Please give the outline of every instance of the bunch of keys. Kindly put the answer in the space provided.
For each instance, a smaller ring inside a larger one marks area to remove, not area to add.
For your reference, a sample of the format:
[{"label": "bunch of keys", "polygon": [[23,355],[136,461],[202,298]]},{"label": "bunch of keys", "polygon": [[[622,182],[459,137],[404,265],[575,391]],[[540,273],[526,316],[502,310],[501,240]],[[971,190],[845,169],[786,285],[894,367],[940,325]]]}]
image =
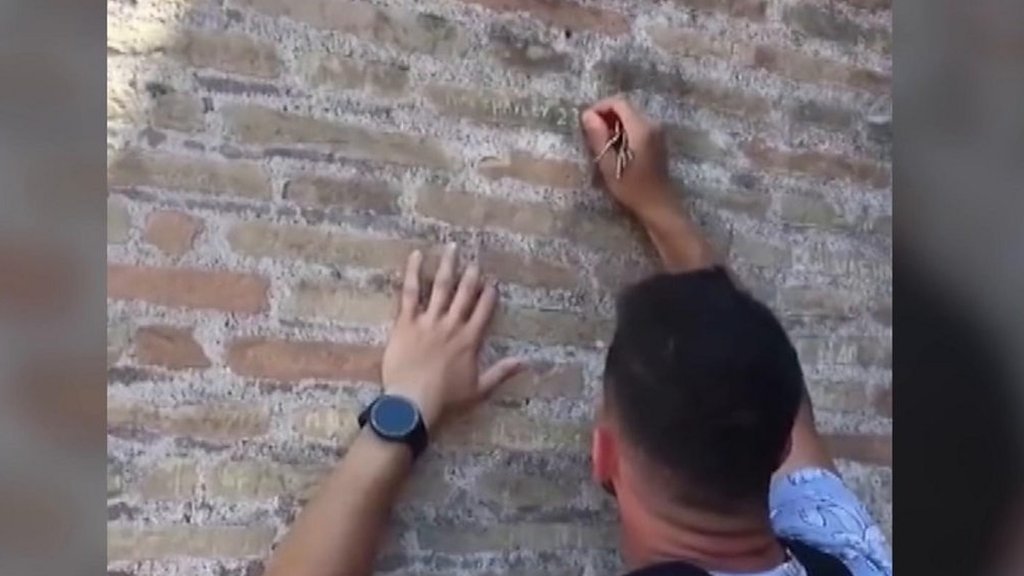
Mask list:
[{"label": "bunch of keys", "polygon": [[600,153],[595,159],[595,163],[599,163],[602,158],[611,150],[614,150],[616,157],[616,179],[621,180],[622,174],[628,164],[634,157],[634,153],[629,147],[627,135],[618,117],[615,117],[612,122],[612,135]]}]

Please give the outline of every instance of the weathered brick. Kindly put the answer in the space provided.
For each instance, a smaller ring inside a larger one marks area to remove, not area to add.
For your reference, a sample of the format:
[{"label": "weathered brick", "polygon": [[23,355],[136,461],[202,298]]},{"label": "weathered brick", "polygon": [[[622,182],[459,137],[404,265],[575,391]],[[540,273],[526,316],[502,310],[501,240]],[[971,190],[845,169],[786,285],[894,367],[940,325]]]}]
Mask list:
[{"label": "weathered brick", "polygon": [[578,398],[582,396],[584,385],[582,366],[577,364],[531,363],[528,368],[501,386],[493,397],[497,399],[570,398]]},{"label": "weathered brick", "polygon": [[381,214],[398,214],[400,210],[397,202],[402,191],[384,182],[368,180],[359,178],[338,179],[316,176],[300,176],[287,182],[284,187],[283,195],[284,199],[307,207],[338,208],[348,211]]},{"label": "weathered brick", "polygon": [[237,79],[225,77],[196,74],[194,78],[198,86],[208,92],[237,95],[279,96],[281,91],[272,83]]},{"label": "weathered brick", "polygon": [[478,5],[494,11],[503,12],[525,12],[532,18],[549,26],[573,31],[590,32],[612,36],[622,35],[630,30],[630,23],[626,16],[616,12],[596,7],[584,6],[570,0],[562,0],[554,3],[549,0],[460,0],[465,3]]},{"label": "weathered brick", "polygon": [[658,24],[647,27],[647,32],[656,46],[672,56],[700,58],[707,57],[728,60],[734,57],[742,57],[747,56],[747,48],[719,40],[686,29]]},{"label": "weathered brick", "polygon": [[267,295],[269,284],[266,279],[249,274],[214,270],[137,267],[118,264],[109,264],[107,276],[107,297],[118,300],[140,300],[163,306],[208,309],[239,313],[258,313],[268,308]]},{"label": "weathered brick", "polygon": [[232,341],[228,346],[226,354],[228,367],[238,375],[281,381],[298,381],[307,379],[330,380],[353,380],[379,382],[380,378],[381,349],[370,345],[315,341],[294,341],[253,338],[245,338]]},{"label": "weathered brick", "polygon": [[554,503],[568,503],[580,494],[582,488],[577,484],[561,477],[530,472],[523,472],[503,466],[493,469],[489,469],[475,479],[472,489],[473,494],[484,501],[497,503],[507,511],[544,508],[550,507]]},{"label": "weathered brick", "polygon": [[892,369],[892,349],[891,342],[884,341],[880,338],[866,338],[858,341],[856,345],[856,362],[863,367],[868,368]]},{"label": "weathered brick", "polygon": [[192,30],[175,30],[174,26],[165,23],[125,20],[112,18],[108,20],[108,49],[121,54],[147,54],[160,51],[197,68],[208,68],[230,73],[265,78],[276,78],[281,70],[281,62],[272,43],[258,40],[241,34]]},{"label": "weathered brick", "polygon": [[840,229],[848,224],[834,205],[824,198],[801,195],[783,195],[779,201],[779,216],[786,223],[802,226],[809,226]]},{"label": "weathered brick", "polygon": [[455,24],[437,15],[413,12],[396,8],[381,8],[365,2],[338,0],[233,0],[236,5],[247,7],[272,17],[284,17],[322,29],[335,31],[378,43],[390,44],[403,50],[431,54],[438,57],[454,57],[464,54],[470,47],[469,36]]},{"label": "weathered brick", "polygon": [[714,11],[726,14],[730,16],[748,19],[754,21],[764,21],[766,12],[766,0],[674,0],[675,3],[681,6],[706,11]]},{"label": "weathered brick", "polygon": [[552,234],[558,230],[558,213],[545,204],[530,202],[517,203],[497,197],[480,195],[430,186],[424,186],[417,191],[415,207],[417,212],[430,218],[439,219],[458,226],[486,229],[498,227],[519,234],[543,236]]},{"label": "weathered brick", "polygon": [[850,110],[831,104],[812,101],[803,101],[793,106],[789,112],[791,121],[795,123],[815,125],[843,132],[853,129],[857,122],[857,115]]},{"label": "weathered brick", "polygon": [[839,0],[853,7],[871,11],[886,10],[891,10],[892,0]]},{"label": "weathered brick", "polygon": [[353,403],[346,402],[336,406],[320,406],[301,409],[293,415],[291,421],[293,429],[302,436],[313,439],[346,445],[353,440],[359,429],[357,418],[361,408]]},{"label": "weathered brick", "polygon": [[158,210],[153,212],[148,216],[143,237],[149,243],[155,246],[166,255],[173,258],[179,258],[191,250],[194,240],[203,229],[202,220],[195,216],[172,210]]},{"label": "weathered brick", "polygon": [[692,194],[716,208],[749,216],[755,219],[762,219],[767,212],[770,202],[770,196],[760,191],[746,190],[739,188],[730,188],[726,189],[697,186],[690,186],[683,184],[679,187],[686,194]]},{"label": "weathered brick", "polygon": [[352,234],[339,231],[327,231],[308,227],[270,224],[258,222],[246,222],[235,225],[228,233],[228,240],[234,252],[251,257],[296,260],[331,266],[345,265],[390,270],[400,270],[413,248],[422,247],[411,241]]},{"label": "weathered brick", "polygon": [[859,303],[858,298],[853,294],[823,285],[782,286],[779,291],[780,304],[787,315],[838,318],[851,318]]},{"label": "weathered brick", "polygon": [[554,289],[573,289],[579,286],[579,273],[569,266],[533,255],[522,254],[491,248],[482,248],[479,254],[478,261],[484,273],[493,275],[502,281],[514,283],[526,286]]},{"label": "weathered brick", "polygon": [[857,412],[866,410],[869,406],[866,386],[858,382],[831,381],[820,382],[808,382],[807,388],[815,410],[822,410],[838,412]]},{"label": "weathered brick", "polygon": [[122,244],[128,241],[131,225],[131,217],[124,203],[120,198],[112,197],[107,197],[107,244]]},{"label": "weathered brick", "polygon": [[792,172],[826,180],[842,179],[871,186],[875,188],[887,188],[890,183],[891,172],[889,168],[876,162],[836,154],[813,151],[787,151],[771,147],[762,141],[756,139],[745,143],[741,147],[750,162],[761,169]]},{"label": "weathered brick", "polygon": [[491,47],[491,51],[498,60],[507,67],[524,71],[531,74],[541,74],[555,72],[568,72],[571,66],[571,58],[569,54],[557,50],[549,44],[534,37],[520,36],[500,24],[490,27],[488,34]]},{"label": "weathered brick", "polygon": [[146,326],[138,328],[134,336],[135,356],[138,361],[144,364],[161,366],[172,369],[204,368],[210,366],[210,362],[202,347],[193,337],[192,329],[169,326]]},{"label": "weathered brick", "polygon": [[496,314],[494,325],[494,335],[526,341],[550,344],[560,344],[580,346],[590,346],[599,341],[608,342],[611,336],[613,324],[610,320],[566,311],[522,308],[514,309],[500,308]]},{"label": "weathered brick", "polygon": [[120,495],[123,491],[125,486],[123,471],[123,466],[117,460],[112,461],[108,461],[106,474],[107,482],[107,496],[108,500]]},{"label": "weathered brick", "polygon": [[884,435],[832,434],[823,436],[833,458],[883,466],[892,466],[892,437]]},{"label": "weathered brick", "polygon": [[728,156],[727,150],[715,142],[710,133],[701,129],[692,126],[670,125],[664,128],[668,143],[673,153],[697,162],[710,161],[719,161]]},{"label": "weathered brick", "polygon": [[750,237],[744,234],[738,234],[732,238],[731,255],[749,264],[760,267],[775,269],[784,269],[789,263],[791,259],[791,250],[786,246],[775,245],[764,240]]},{"label": "weathered brick", "polygon": [[580,163],[566,160],[536,157],[522,150],[513,150],[504,158],[487,157],[480,161],[477,168],[480,174],[493,180],[510,178],[534,185],[556,188],[575,189],[583,188],[588,184],[589,176]]},{"label": "weathered brick", "polygon": [[205,475],[206,492],[211,496],[233,501],[265,500],[283,496],[292,496],[302,500],[308,499],[322,478],[330,472],[330,465],[290,465],[264,461],[226,461],[220,463]]},{"label": "weathered brick", "polygon": [[641,259],[628,258],[605,261],[594,269],[594,274],[600,289],[613,297],[625,288],[656,272],[660,269],[660,264],[651,259]]},{"label": "weathered brick", "polygon": [[872,307],[870,312],[873,319],[884,326],[890,327],[892,326],[893,316],[892,303],[891,299],[885,299],[878,302]]},{"label": "weathered brick", "polygon": [[520,96],[489,90],[477,90],[441,85],[430,85],[425,89],[424,94],[434,107],[444,114],[483,123],[503,126],[532,128],[564,133],[571,133],[578,130],[578,107],[565,100],[554,100],[531,96]]},{"label": "weathered brick", "polygon": [[884,214],[873,219],[870,225],[870,231],[874,234],[886,238],[892,238],[892,215]]},{"label": "weathered brick", "polygon": [[389,293],[376,292],[344,284],[308,281],[303,281],[291,289],[291,294],[284,304],[282,312],[285,316],[292,317],[323,320],[331,320],[346,323],[380,326],[389,323],[394,316],[396,305],[396,296]]},{"label": "weathered brick", "polygon": [[878,94],[887,94],[891,86],[891,77],[887,74],[878,71],[852,66],[836,61],[815,57],[802,53],[764,45],[755,47],[749,61],[752,66],[787,77],[799,82],[841,85]]},{"label": "weathered brick", "polygon": [[270,416],[266,408],[235,404],[208,404],[200,406],[180,406],[173,408],[162,408],[145,405],[132,405],[108,402],[107,413],[108,431],[116,435],[120,432],[131,433],[138,430],[155,432],[175,436],[187,436],[206,440],[227,442],[261,436],[269,430]]},{"label": "weathered brick", "polygon": [[222,109],[227,131],[237,142],[249,145],[314,145],[326,147],[347,158],[435,168],[448,168],[450,163],[441,145],[434,139],[413,134],[374,131],[360,126],[336,123],[304,116],[281,112],[253,105],[229,105]]},{"label": "weathered brick", "polygon": [[159,128],[191,133],[201,131],[204,126],[204,108],[201,99],[194,96],[178,93],[168,93],[156,96],[152,116],[153,125]]},{"label": "weathered brick", "polygon": [[826,7],[808,3],[799,3],[786,6],[783,13],[783,22],[788,25],[810,36],[840,43],[854,45],[860,44],[889,54],[891,47],[891,40],[889,32],[882,28],[863,25],[839,12],[831,5]]},{"label": "weathered brick", "polygon": [[137,488],[138,493],[144,500],[181,500],[190,498],[195,494],[199,486],[199,477],[195,462],[184,460],[172,460],[170,461],[162,461],[142,478]]},{"label": "weathered brick", "polygon": [[125,526],[109,525],[107,529],[107,563],[163,560],[188,557],[192,558],[229,559],[263,556],[270,548],[275,534],[274,527],[253,525],[247,526],[176,525],[172,526]]},{"label": "weathered brick", "polygon": [[130,329],[125,321],[118,319],[108,320],[107,331],[107,364],[108,368],[118,362],[127,348],[130,340]]},{"label": "weathered brick", "polygon": [[584,449],[589,441],[590,425],[582,423],[554,421],[549,418],[541,418],[525,414],[519,409],[488,407],[481,408],[458,420],[442,431],[438,439],[438,446],[447,450],[490,450],[495,448],[522,451],[557,450],[575,451]]},{"label": "weathered brick", "polygon": [[616,543],[614,527],[604,524],[591,525],[575,522],[563,524],[502,524],[483,526],[470,526],[444,529],[428,528],[417,530],[417,541],[421,549],[440,554],[471,554],[489,551],[500,552],[518,550],[562,552],[573,549],[592,550],[596,548],[613,548]]},{"label": "weathered brick", "polygon": [[892,417],[893,413],[893,391],[891,386],[884,387],[876,386],[869,389],[868,397],[870,404],[875,411],[879,414],[886,417]]},{"label": "weathered brick", "polygon": [[765,117],[771,113],[771,103],[766,99],[754,93],[745,93],[719,85],[689,79],[676,72],[666,72],[647,62],[622,59],[612,59],[599,63],[595,68],[602,83],[609,88],[609,92],[630,92],[639,90],[659,93],[681,100],[699,109],[709,109],[720,113],[743,118],[756,119]]},{"label": "weathered brick", "polygon": [[329,89],[365,90],[383,96],[396,96],[404,93],[408,84],[408,66],[404,65],[374,62],[333,54],[316,54],[305,55],[300,62],[300,70],[309,85]]},{"label": "weathered brick", "polygon": [[165,154],[144,154],[137,152],[127,152],[118,156],[108,167],[108,182],[110,186],[142,186],[201,193],[218,196],[234,196],[265,200],[271,199],[271,188],[269,177],[263,169],[254,163],[233,161],[225,162]]}]

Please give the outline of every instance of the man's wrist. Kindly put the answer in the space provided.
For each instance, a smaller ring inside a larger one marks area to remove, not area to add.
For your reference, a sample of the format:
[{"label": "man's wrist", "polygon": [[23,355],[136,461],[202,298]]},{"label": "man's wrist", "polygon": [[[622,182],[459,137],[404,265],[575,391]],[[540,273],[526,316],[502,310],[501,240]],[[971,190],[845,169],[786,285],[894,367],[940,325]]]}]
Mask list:
[{"label": "man's wrist", "polygon": [[410,390],[395,389],[390,391],[386,389],[384,393],[402,397],[409,401],[416,407],[419,412],[424,424],[429,432],[433,432],[440,420],[443,412],[443,408],[440,402],[436,399],[436,395],[432,395]]}]

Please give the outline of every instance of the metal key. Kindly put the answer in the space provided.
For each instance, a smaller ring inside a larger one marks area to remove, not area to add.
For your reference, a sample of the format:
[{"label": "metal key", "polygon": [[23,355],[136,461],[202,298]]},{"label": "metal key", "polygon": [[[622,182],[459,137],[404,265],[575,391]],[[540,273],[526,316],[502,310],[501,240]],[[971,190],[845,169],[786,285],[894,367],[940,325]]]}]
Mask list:
[{"label": "metal key", "polygon": [[613,126],[613,133],[604,147],[596,158],[594,163],[598,163],[610,150],[614,149],[616,156],[616,179],[621,179],[622,174],[630,161],[634,158],[634,154],[628,145],[628,138],[622,126],[621,121],[616,120]]}]

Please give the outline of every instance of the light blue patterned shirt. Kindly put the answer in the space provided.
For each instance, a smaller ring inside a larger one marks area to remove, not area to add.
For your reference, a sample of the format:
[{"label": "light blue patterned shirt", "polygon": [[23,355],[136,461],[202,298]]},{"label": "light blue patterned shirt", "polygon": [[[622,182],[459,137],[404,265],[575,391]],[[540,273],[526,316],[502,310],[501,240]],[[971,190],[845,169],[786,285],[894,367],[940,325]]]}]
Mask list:
[{"label": "light blue patterned shirt", "polygon": [[[890,551],[883,533],[866,508],[835,473],[819,468],[805,468],[773,481],[770,491],[771,518],[774,530],[779,537],[798,540],[841,559],[854,576],[892,576],[893,571]],[[805,570],[794,558],[770,571],[742,576],[806,576]],[[715,576],[739,576],[735,575],[718,574]]]}]

